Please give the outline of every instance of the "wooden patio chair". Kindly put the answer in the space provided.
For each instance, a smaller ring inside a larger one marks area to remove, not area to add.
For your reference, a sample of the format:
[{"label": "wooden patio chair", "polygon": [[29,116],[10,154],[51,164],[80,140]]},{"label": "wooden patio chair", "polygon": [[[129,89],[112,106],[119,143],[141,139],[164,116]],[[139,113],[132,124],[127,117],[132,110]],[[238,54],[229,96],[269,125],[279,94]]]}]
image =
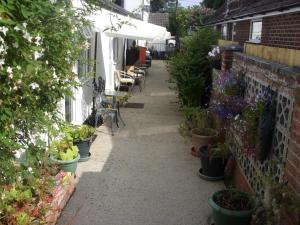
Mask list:
[{"label": "wooden patio chair", "polygon": [[125,71],[115,70],[114,74],[115,78],[115,86],[116,90],[120,90],[120,88],[125,87],[127,87],[129,91],[131,91],[135,84],[135,80],[132,76],[128,75]]}]

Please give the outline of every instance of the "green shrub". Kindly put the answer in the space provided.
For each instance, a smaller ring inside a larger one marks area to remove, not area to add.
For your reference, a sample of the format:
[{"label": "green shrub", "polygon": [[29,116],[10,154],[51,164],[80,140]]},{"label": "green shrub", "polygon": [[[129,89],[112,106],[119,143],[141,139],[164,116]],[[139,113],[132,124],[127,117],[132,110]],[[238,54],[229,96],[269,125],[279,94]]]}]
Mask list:
[{"label": "green shrub", "polygon": [[171,78],[171,82],[175,83],[179,98],[180,102],[183,106],[195,107],[199,106],[204,107],[208,104],[210,96],[210,92],[212,80],[212,70],[211,65],[207,56],[209,51],[210,51],[211,45],[216,44],[218,37],[218,33],[209,28],[202,28],[193,33],[193,34],[182,39],[182,50],[170,59],[168,64],[170,72]]}]

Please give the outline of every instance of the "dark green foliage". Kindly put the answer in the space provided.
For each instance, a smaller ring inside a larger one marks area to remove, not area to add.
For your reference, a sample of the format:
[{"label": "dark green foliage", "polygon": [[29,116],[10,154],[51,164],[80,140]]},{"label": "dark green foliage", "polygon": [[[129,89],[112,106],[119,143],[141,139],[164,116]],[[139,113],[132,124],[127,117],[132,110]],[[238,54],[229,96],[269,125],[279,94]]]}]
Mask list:
[{"label": "dark green foliage", "polygon": [[182,41],[182,51],[171,58],[169,62],[169,66],[171,77],[171,82],[175,82],[180,102],[183,106],[195,107],[200,106],[205,107],[209,101],[211,85],[212,81],[212,68],[207,55],[210,50],[210,45],[216,44],[218,37],[218,33],[209,28],[205,28],[195,31],[191,36],[185,37]]},{"label": "dark green foliage", "polygon": [[261,112],[258,125],[258,129],[256,149],[256,156],[260,161],[264,161],[267,157],[272,146],[273,138],[276,122],[275,115],[276,117],[276,95],[274,92],[266,104],[264,110]]},{"label": "dark green foliage", "polygon": [[202,5],[208,8],[217,9],[221,7],[225,2],[225,0],[203,0]]}]

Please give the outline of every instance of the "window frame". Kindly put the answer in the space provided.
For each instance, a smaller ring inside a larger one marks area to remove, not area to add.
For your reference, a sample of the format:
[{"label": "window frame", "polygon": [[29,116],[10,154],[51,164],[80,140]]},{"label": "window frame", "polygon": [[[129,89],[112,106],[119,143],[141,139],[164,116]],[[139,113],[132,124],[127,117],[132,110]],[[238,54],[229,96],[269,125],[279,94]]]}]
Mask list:
[{"label": "window frame", "polygon": [[[261,43],[262,34],[263,20],[261,19],[254,19],[256,20],[251,20],[250,23],[250,27],[249,38],[249,42],[257,43]],[[258,22],[262,23],[261,24],[260,39],[252,39],[253,33],[253,24]]]},{"label": "window frame", "polygon": [[[229,24],[225,23],[221,25],[221,36],[223,40],[228,40],[228,25]],[[226,27],[226,32],[225,37],[223,32],[223,30],[224,32],[224,27]]]}]

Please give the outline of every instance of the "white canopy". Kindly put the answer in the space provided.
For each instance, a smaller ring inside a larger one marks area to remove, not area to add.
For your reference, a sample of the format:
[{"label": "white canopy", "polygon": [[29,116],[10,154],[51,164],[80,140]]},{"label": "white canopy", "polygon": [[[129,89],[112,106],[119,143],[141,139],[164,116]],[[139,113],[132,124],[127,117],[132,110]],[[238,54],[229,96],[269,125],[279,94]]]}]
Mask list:
[{"label": "white canopy", "polygon": [[[113,37],[118,37],[131,39],[152,41],[155,40],[164,40],[167,32],[166,28],[149,23],[139,20],[121,15],[110,11],[105,9],[97,11],[91,15],[87,18],[92,21],[93,25],[93,30],[99,32],[103,32],[107,35]],[[73,6],[76,8],[82,8],[81,0],[73,0]]]}]

